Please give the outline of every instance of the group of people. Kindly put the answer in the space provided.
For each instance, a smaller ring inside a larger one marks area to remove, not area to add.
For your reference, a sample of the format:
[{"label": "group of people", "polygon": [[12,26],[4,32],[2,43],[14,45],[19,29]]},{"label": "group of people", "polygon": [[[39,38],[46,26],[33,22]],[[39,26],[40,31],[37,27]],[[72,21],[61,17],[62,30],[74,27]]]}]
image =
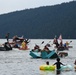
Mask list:
[{"label": "group of people", "polygon": [[[54,38],[53,44],[56,44],[56,48],[63,47],[68,47],[66,46],[70,43],[67,42],[63,45],[62,39],[59,45],[58,40],[57,38]],[[58,61],[56,62],[52,65],[56,65],[57,73],[58,74],[60,74],[60,71],[61,65],[65,65],[61,62],[60,63],[60,58],[55,59]],[[6,37],[7,41],[4,45],[5,48],[7,49],[11,48],[11,49],[13,48],[9,45],[8,41],[9,43],[9,33],[7,33],[5,39]],[[22,49],[26,49],[27,48],[28,38],[27,40],[23,40],[21,44],[22,48]],[[33,50],[37,50],[41,51],[40,47],[37,45],[36,44]],[[43,51],[47,51],[48,53],[49,49],[47,45],[46,44],[43,49]],[[15,41],[18,39],[19,39],[16,35],[13,39],[13,41],[17,42]],[[47,60],[46,65],[49,65],[49,61],[48,62]],[[76,59],[74,63],[76,66]],[[16,45],[17,47],[17,44]],[[75,68],[76,70],[76,67]]]},{"label": "group of people", "polygon": [[[27,49],[27,44],[30,42],[29,39],[24,39],[22,35],[22,37],[18,37],[16,34],[13,38],[12,43],[12,47],[17,48],[21,49],[19,48],[23,49]],[[5,36],[5,37],[7,41],[8,44],[9,41],[9,37],[10,33],[7,33]]]},{"label": "group of people", "polygon": [[[57,58],[55,63],[52,65],[56,65],[56,67],[57,71],[56,69],[57,75],[61,73],[61,65],[65,66],[65,63],[64,65],[61,61],[60,63],[60,58]],[[76,72],[76,59],[74,63],[75,64],[75,68],[74,66]],[[48,62],[47,60],[46,65],[49,65],[49,61]]]},{"label": "group of people", "polygon": [[69,42],[68,44],[67,40],[63,45],[63,41],[61,39],[59,44],[58,41],[57,37],[56,36],[53,41],[53,44],[57,45],[56,46],[56,48],[61,48],[68,49]]},{"label": "group of people", "polygon": [[43,49],[40,49],[40,46],[35,44],[34,49],[32,49],[32,51],[36,51],[39,52],[43,51],[50,52],[50,51],[47,45],[45,45]]},{"label": "group of people", "polygon": [[24,50],[26,50],[28,48],[27,45],[30,41],[27,39],[19,39],[19,41],[16,41],[15,39],[13,46],[14,48],[18,48]]},{"label": "group of people", "polygon": [[[60,74],[61,70],[59,69],[61,69],[61,65],[65,65],[61,62],[60,63],[60,58],[55,59],[58,61],[56,62],[52,65],[56,65],[56,70],[57,68],[56,72],[58,73],[56,73],[57,75]],[[46,65],[49,65],[49,61],[48,62],[47,60]]]}]

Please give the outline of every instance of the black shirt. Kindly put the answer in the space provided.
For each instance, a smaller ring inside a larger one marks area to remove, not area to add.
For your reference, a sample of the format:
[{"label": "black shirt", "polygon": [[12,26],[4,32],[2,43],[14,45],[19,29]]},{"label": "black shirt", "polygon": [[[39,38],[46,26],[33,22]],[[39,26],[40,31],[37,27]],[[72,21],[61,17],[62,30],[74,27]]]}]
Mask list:
[{"label": "black shirt", "polygon": [[53,64],[56,65],[56,68],[59,69],[62,67],[59,65],[64,65],[60,62],[56,62],[56,63]]}]

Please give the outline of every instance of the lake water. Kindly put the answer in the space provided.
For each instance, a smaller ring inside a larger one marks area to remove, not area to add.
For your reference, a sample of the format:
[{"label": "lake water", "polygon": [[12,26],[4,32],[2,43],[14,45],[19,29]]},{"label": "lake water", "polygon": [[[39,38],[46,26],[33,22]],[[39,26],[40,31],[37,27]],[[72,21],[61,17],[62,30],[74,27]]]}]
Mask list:
[{"label": "lake water", "polygon": [[[53,47],[50,47],[50,50],[53,50],[54,49],[54,45],[52,45],[53,41],[53,39],[30,39],[31,42],[28,44],[28,48],[29,46],[30,50],[25,50],[27,51],[22,50],[14,49],[11,51],[0,51],[0,75],[56,75],[56,72],[54,71],[41,71],[39,70],[39,66],[46,63],[46,61],[49,61],[51,65],[52,64],[56,62],[56,59],[42,59],[40,58],[36,59],[32,58],[29,54],[31,49],[33,49],[35,45],[36,44],[40,45],[40,48],[43,49],[44,45],[48,43]],[[74,47],[72,48],[71,48],[66,52],[68,52],[68,56],[63,58],[61,58],[61,62],[65,64],[69,64],[73,66],[74,67],[74,62],[76,58],[76,40],[71,39],[67,40],[68,39],[63,39],[63,42],[69,41],[67,42],[71,41],[73,41],[69,44]],[[73,67],[73,70],[71,71],[62,71],[60,75],[73,75],[71,74],[76,75],[76,73]],[[7,39],[0,39],[0,44],[3,44],[6,40]],[[42,43],[41,45],[42,41],[44,41],[43,45]]]}]

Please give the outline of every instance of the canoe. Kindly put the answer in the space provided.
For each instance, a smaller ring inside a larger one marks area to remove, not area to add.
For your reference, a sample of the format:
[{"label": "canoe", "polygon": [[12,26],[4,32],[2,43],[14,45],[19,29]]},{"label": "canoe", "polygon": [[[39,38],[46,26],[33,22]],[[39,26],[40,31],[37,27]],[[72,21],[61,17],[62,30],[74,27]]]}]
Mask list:
[{"label": "canoe", "polygon": [[55,51],[53,50],[49,52],[49,53],[45,51],[38,52],[30,51],[30,54],[28,54],[34,58],[38,58],[47,59],[51,59],[59,57]]},{"label": "canoe", "polygon": [[68,46],[68,48],[73,48],[73,46]]},{"label": "canoe", "polygon": [[36,52],[30,51],[30,54],[28,54],[34,58],[41,58],[41,53],[40,52]]},{"label": "canoe", "polygon": [[65,57],[69,55],[68,54],[67,52],[59,52],[59,54],[57,54],[61,57]]},{"label": "canoe", "polygon": [[29,48],[24,48],[26,49],[22,48],[17,48],[20,50],[29,50]]},{"label": "canoe", "polygon": [[64,48],[66,47],[60,47],[56,50],[61,51],[68,50],[68,47]]},{"label": "canoe", "polygon": [[56,50],[53,50],[49,52],[49,53],[45,51],[42,51],[41,53],[41,57],[44,59],[53,59],[59,57],[55,51]]},{"label": "canoe", "polygon": [[0,51],[9,51],[13,49],[7,49],[4,47],[0,47]]}]

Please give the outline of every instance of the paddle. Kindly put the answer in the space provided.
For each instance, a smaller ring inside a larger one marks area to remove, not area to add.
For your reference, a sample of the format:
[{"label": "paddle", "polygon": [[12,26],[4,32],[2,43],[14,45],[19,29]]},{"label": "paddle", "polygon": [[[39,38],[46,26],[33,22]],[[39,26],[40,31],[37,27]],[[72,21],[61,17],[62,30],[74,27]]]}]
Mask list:
[{"label": "paddle", "polygon": [[52,45],[48,44],[52,41],[49,41],[45,46],[51,47],[50,46]]},{"label": "paddle", "polygon": [[43,41],[40,43],[43,44],[45,42]]},{"label": "paddle", "polygon": [[73,41],[68,42],[71,43]]},{"label": "paddle", "polygon": [[69,43],[70,44],[72,41],[69,42]]},{"label": "paddle", "polygon": [[43,40],[40,45],[35,44],[35,47],[36,45],[40,47],[44,42]]},{"label": "paddle", "polygon": [[[35,44],[36,47],[36,45],[40,47],[43,43],[44,45],[44,41],[42,41],[40,45]],[[49,48],[50,44],[48,44],[52,41],[49,41],[45,46],[47,45]]]},{"label": "paddle", "polygon": [[50,43],[52,41],[47,42]]},{"label": "paddle", "polygon": [[42,50],[40,48],[40,46],[45,42],[43,41],[39,44],[41,45],[38,45],[35,43],[34,49]]}]

